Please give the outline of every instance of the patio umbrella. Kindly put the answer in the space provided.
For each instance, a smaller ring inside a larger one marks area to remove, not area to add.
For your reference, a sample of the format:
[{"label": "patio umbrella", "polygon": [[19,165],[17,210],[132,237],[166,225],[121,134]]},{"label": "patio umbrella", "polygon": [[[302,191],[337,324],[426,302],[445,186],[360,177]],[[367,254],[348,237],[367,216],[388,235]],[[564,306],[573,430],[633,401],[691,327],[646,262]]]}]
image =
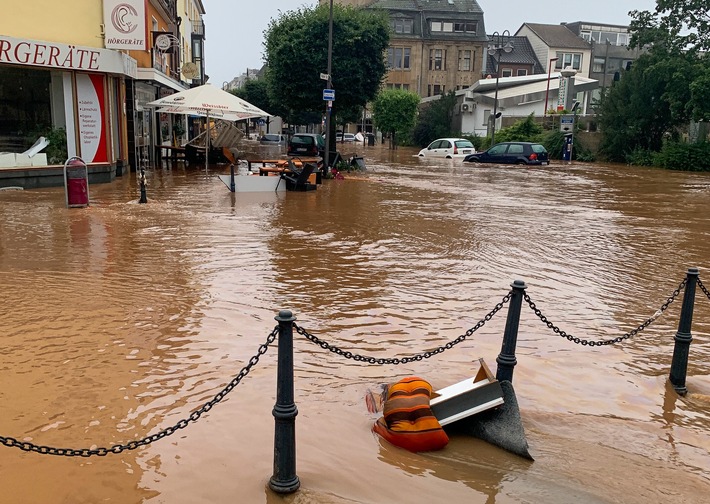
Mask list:
[{"label": "patio umbrella", "polygon": [[188,114],[206,116],[207,123],[206,154],[206,167],[209,163],[210,117],[234,121],[258,117],[264,117],[272,115],[242,99],[210,84],[206,84],[188,89],[148,103],[148,106],[158,108],[158,111],[175,114]]}]

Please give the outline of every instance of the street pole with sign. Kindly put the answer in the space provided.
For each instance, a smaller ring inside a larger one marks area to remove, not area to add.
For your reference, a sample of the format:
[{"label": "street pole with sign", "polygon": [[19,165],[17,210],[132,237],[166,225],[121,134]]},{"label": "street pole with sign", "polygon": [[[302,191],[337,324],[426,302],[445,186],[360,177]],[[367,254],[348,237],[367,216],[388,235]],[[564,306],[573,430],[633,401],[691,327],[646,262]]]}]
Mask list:
[{"label": "street pole with sign", "polygon": [[[326,117],[325,126],[326,130],[325,151],[323,173],[326,176],[329,172],[331,133],[331,125],[332,103],[334,99],[334,92],[332,84],[332,66],[333,32],[333,0],[330,0],[329,13],[329,29],[328,44],[327,67],[327,89],[324,90],[324,98],[327,102],[326,111]],[[326,98],[326,91],[332,92],[332,98],[330,99]]]}]

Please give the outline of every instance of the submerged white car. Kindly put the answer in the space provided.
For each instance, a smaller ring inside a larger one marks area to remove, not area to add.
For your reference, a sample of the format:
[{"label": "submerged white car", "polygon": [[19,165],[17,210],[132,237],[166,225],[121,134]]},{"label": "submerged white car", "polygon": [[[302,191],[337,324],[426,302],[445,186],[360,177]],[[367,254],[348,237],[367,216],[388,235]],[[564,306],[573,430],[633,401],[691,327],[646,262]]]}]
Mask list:
[{"label": "submerged white car", "polygon": [[463,158],[471,154],[476,153],[475,147],[469,140],[461,138],[441,138],[432,142],[417,154],[421,157],[441,157],[450,159],[457,158]]}]

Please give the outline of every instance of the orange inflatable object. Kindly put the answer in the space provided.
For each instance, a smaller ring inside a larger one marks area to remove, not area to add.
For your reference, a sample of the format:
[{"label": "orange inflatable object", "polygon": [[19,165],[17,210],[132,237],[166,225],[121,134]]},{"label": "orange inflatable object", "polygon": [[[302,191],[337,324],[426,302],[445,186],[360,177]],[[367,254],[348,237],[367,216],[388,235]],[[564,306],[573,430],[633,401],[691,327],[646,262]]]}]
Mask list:
[{"label": "orange inflatable object", "polygon": [[384,404],[383,417],[379,418],[373,427],[373,431],[394,445],[401,447],[413,452],[439,450],[448,444],[449,439],[430,408],[429,403],[432,391],[431,385],[423,379],[416,377],[407,377],[388,387],[387,398]]}]

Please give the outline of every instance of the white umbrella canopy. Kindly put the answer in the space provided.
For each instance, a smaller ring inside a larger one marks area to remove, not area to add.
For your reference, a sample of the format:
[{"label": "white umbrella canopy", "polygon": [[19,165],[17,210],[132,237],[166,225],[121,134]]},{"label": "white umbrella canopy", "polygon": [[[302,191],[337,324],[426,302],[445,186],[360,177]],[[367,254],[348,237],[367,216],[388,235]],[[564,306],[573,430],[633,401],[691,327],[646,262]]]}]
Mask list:
[{"label": "white umbrella canopy", "polygon": [[209,84],[205,84],[197,87],[188,89],[148,103],[149,107],[159,107],[160,112],[179,114],[191,114],[233,120],[239,120],[258,117],[270,116],[270,114],[228,92]]},{"label": "white umbrella canopy", "polygon": [[270,116],[270,114],[228,92],[209,84],[205,84],[197,87],[188,89],[148,103],[148,107],[157,107],[159,112],[207,116],[206,157],[206,170],[209,166],[209,145],[210,133],[209,129],[210,117],[234,121],[252,118]]}]

